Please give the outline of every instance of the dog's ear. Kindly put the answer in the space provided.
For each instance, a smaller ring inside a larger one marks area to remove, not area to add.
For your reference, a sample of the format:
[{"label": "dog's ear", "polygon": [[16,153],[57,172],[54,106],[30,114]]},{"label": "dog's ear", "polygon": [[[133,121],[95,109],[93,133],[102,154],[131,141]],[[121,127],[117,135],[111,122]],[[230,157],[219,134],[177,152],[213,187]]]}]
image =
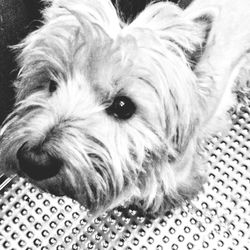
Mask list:
[{"label": "dog's ear", "polygon": [[214,23],[215,20],[219,13],[220,9],[216,4],[210,7],[205,4],[206,5],[203,9],[203,5],[205,1],[194,1],[194,3],[183,12],[183,18],[192,22],[194,26],[198,31],[200,39],[201,39],[199,43],[197,44],[193,44],[195,45],[193,50],[191,51],[185,51],[188,59],[190,63],[192,69],[196,69],[195,68],[197,64],[200,60],[204,53],[207,46],[211,41]]},{"label": "dog's ear", "polygon": [[196,68],[195,67],[204,51],[207,43],[216,12],[216,8],[206,9],[199,8],[196,6],[191,6],[184,10],[172,3],[168,2],[158,2],[148,5],[146,9],[129,25],[135,28],[140,28],[153,31],[157,37],[166,42],[166,46],[170,47],[169,43],[172,43],[172,49],[177,54],[184,55],[192,68]]},{"label": "dog's ear", "polygon": [[74,16],[79,22],[83,24],[87,21],[91,23],[91,25],[95,25],[100,27],[112,38],[116,37],[117,34],[120,30],[121,21],[117,13],[115,8],[110,0],[69,0],[71,1],[65,0],[45,0],[51,3],[49,8],[45,9],[44,14],[45,21],[54,20],[57,18],[61,18],[63,22],[64,21],[72,22],[70,17]]}]

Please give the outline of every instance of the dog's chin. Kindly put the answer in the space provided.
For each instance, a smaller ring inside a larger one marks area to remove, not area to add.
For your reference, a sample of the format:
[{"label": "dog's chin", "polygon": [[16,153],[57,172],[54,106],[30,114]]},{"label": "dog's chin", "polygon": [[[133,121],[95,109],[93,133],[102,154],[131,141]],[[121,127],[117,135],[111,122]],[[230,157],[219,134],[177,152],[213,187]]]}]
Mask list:
[{"label": "dog's chin", "polygon": [[[59,176],[52,177],[46,180],[38,181],[35,180],[31,178],[24,173],[19,173],[19,177],[20,176],[35,186],[42,192],[50,194],[59,197],[65,196],[72,199],[78,201],[82,206],[83,204],[86,208],[88,204],[87,205],[86,199],[83,194],[82,194],[78,194],[79,196],[78,195],[77,197],[77,193],[72,184],[66,181],[63,181],[63,176]],[[80,197],[80,195],[82,195],[82,197]]]},{"label": "dog's chin", "polygon": [[[55,176],[45,180],[40,181],[36,181],[24,175],[24,179],[25,178],[31,183],[37,187],[43,192],[53,195],[57,197],[66,197],[76,201],[87,209],[94,214],[101,210],[105,209],[105,208],[110,202],[108,195],[103,194],[98,194],[98,190],[93,187],[88,187],[88,183],[80,182],[82,183],[77,182],[77,187],[63,174],[59,174]],[[91,194],[86,190],[91,189]],[[82,189],[79,188],[81,185]]]}]

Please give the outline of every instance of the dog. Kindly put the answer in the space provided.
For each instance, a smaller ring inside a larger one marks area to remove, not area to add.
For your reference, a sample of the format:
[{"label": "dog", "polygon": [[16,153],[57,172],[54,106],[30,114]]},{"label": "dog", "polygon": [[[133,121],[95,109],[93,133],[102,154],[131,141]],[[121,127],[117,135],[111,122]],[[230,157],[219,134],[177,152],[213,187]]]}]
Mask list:
[{"label": "dog", "polygon": [[246,90],[244,86],[249,77],[249,66],[250,32],[248,25],[250,21],[250,0],[219,0],[196,0],[185,10],[170,2],[158,2],[150,4],[130,23],[124,23],[109,0],[55,0],[47,2],[47,8],[43,11],[44,21],[41,27],[30,34],[15,48],[18,52],[17,60],[20,70],[14,85],[16,90],[16,103],[12,113],[7,117],[1,129],[0,162],[1,170],[9,175],[16,174],[26,178],[43,190],[59,196],[65,195],[76,200],[94,213],[129,203],[135,203],[146,211],[157,214],[180,205],[201,191],[207,175],[207,166],[204,157],[203,142],[219,130],[224,129],[229,119],[228,110],[236,105],[235,88]]}]

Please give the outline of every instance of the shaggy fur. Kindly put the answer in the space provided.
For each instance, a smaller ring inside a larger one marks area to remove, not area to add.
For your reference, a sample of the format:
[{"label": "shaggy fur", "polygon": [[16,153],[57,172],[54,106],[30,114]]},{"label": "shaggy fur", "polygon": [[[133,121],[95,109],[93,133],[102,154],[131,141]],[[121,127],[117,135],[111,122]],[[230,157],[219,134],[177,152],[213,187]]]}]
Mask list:
[{"label": "shaggy fur", "polygon": [[[39,180],[29,179],[42,189],[58,195],[66,195],[80,202],[94,212],[132,201],[153,213],[160,212],[177,205],[196,194],[201,188],[206,175],[206,164],[203,163],[201,142],[225,124],[227,109],[233,105],[234,99],[231,93],[233,84],[238,77],[241,67],[246,65],[248,52],[250,47],[250,34],[248,26],[250,22],[250,0],[219,0],[197,0],[184,11],[177,6],[167,2],[160,2],[149,5],[131,24],[122,23],[109,0],[53,0],[44,11],[44,25],[36,31],[30,34],[17,48],[20,52],[17,60],[20,67],[19,76],[15,83],[16,89],[16,107],[6,120],[1,131],[0,157],[2,170],[9,174],[16,173],[29,178],[28,174],[20,168],[20,159],[17,155],[21,148],[25,148],[25,159],[34,162],[34,170],[39,172],[48,171],[46,164],[50,158],[56,159],[61,168],[53,176]],[[117,96],[129,97],[135,107],[135,111],[129,119],[120,119],[108,111]]]}]

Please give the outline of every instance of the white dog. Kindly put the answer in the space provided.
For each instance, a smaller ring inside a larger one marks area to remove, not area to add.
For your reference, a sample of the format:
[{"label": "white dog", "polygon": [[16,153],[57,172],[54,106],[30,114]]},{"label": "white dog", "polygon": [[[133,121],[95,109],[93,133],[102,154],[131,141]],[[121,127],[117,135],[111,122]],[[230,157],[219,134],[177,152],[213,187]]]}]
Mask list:
[{"label": "white dog", "polygon": [[66,195],[75,199],[87,207],[94,213],[127,202],[135,202],[144,208],[154,213],[163,211],[179,204],[185,199],[193,197],[201,188],[206,175],[206,169],[202,155],[201,143],[226,123],[227,109],[234,105],[233,87],[243,76],[248,81],[248,54],[250,47],[250,0],[198,0],[185,10],[167,2],[160,2],[149,5],[131,24],[122,23],[109,0],[55,0],[50,2],[44,13],[44,25],[36,31],[32,33],[17,47],[20,51],[18,58],[20,69],[19,76],[15,83],[16,89],[16,104],[13,111],[6,120],[1,132],[0,158],[2,170],[9,174],[17,173],[28,178],[42,189],[58,195]]}]

